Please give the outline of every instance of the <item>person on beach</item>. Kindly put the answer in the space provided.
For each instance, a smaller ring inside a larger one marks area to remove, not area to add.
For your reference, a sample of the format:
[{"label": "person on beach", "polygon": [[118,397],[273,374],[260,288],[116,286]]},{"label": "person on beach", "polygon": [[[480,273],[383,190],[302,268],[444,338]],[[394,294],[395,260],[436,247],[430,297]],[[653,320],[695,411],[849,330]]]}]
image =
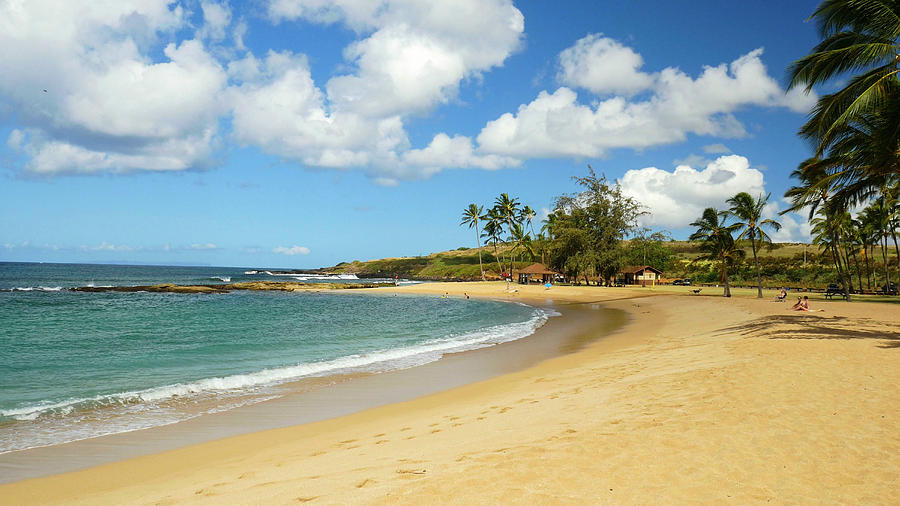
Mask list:
[{"label": "person on beach", "polygon": [[776,296],[776,300],[780,302],[784,302],[786,300],[787,292],[786,288],[784,286],[780,291],[779,295]]},{"label": "person on beach", "polygon": [[792,308],[793,310],[800,311],[810,311],[809,304],[808,296],[804,296],[801,300],[798,296],[798,301]]},{"label": "person on beach", "polygon": [[470,299],[470,298],[466,292],[464,292],[464,299]]}]

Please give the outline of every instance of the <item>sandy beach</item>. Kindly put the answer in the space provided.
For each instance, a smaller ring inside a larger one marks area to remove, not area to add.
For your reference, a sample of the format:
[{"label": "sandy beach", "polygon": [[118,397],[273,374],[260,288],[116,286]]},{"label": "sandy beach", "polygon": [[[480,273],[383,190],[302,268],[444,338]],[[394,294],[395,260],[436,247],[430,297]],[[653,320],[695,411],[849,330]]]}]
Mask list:
[{"label": "sandy beach", "polygon": [[587,344],[576,351],[514,372],[408,401],[394,403],[329,420],[231,437],[73,472],[0,485],[0,502],[7,504],[174,504],[201,502],[220,504],[281,504],[303,502],[330,504],[492,504],[522,501],[529,503],[843,503],[894,504],[900,496],[900,367],[900,311],[894,303],[814,302],[823,312],[801,313],[789,311],[789,304],[739,297],[729,299],[660,290],[584,287],[520,287],[510,295],[503,283],[437,283],[388,289],[411,293],[432,293],[518,299],[621,309],[631,318],[621,331]]}]

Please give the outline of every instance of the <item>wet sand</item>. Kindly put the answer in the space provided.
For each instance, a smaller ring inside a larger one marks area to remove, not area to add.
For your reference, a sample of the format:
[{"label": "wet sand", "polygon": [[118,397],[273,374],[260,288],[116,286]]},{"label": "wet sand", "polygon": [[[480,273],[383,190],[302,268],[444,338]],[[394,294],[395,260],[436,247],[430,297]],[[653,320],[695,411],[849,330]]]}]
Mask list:
[{"label": "wet sand", "polygon": [[0,486],[0,498],[9,503],[129,504],[176,503],[282,504],[296,502],[390,504],[479,503],[754,503],[758,502],[891,504],[900,496],[900,367],[900,310],[890,304],[835,302],[821,305],[825,312],[799,313],[788,311],[785,304],[763,300],[670,294],[634,289],[524,287],[509,295],[501,283],[460,283],[401,288],[405,292],[458,294],[591,303],[628,312],[631,321],[623,331],[593,342],[588,333],[579,350],[482,381],[332,419],[222,439],[73,472]]}]

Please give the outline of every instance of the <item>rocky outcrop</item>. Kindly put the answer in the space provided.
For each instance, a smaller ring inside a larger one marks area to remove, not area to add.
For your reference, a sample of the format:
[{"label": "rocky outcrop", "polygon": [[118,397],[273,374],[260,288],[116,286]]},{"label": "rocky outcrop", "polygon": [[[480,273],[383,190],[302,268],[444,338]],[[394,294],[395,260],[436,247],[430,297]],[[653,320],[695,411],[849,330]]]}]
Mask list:
[{"label": "rocky outcrop", "polygon": [[71,291],[84,292],[145,292],[168,293],[228,293],[234,290],[269,291],[299,291],[374,288],[383,285],[372,283],[308,283],[269,281],[253,281],[222,284],[206,285],[186,285],[164,284],[145,286],[82,287],[72,288]]}]

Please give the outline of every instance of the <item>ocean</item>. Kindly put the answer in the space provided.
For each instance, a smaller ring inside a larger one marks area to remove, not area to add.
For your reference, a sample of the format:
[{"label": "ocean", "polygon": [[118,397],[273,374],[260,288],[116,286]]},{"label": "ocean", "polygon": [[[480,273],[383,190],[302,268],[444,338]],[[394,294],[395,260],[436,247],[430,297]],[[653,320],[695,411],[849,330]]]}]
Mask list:
[{"label": "ocean", "polygon": [[511,302],[439,297],[347,292],[235,292],[224,294],[120,293],[85,293],[66,290],[78,286],[127,286],[163,283],[204,284],[269,279],[340,282],[355,280],[305,275],[281,275],[272,272],[234,268],[12,263],[0,263],[0,453],[61,443],[163,425],[285,396],[289,382],[341,374],[376,373],[423,365],[452,352],[476,349],[529,336],[552,315],[552,311]]}]

